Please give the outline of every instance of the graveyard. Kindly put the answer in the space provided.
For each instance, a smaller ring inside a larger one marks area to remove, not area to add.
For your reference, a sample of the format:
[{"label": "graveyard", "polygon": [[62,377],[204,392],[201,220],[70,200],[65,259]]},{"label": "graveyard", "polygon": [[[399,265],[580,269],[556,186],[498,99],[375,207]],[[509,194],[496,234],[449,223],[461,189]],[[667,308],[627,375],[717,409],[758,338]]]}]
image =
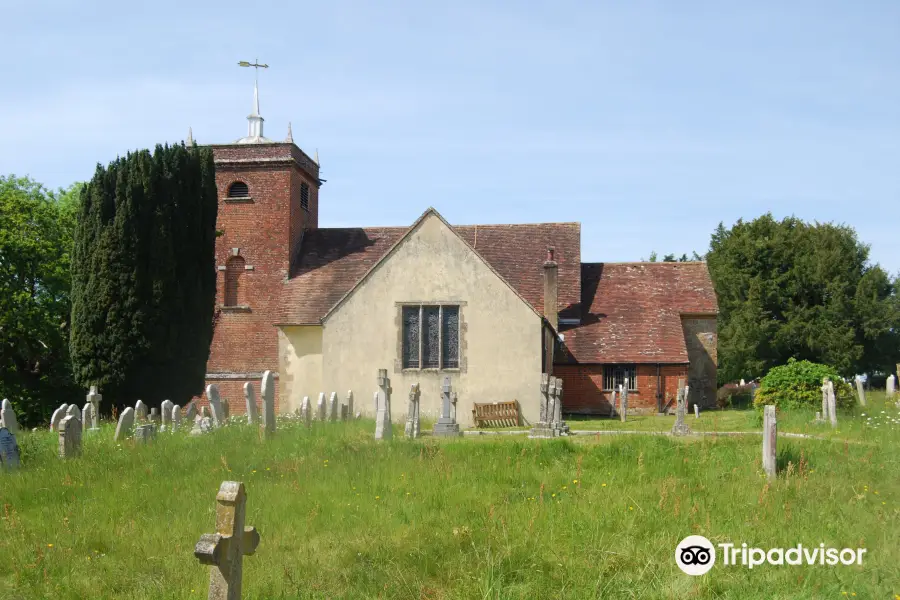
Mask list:
[{"label": "graveyard", "polygon": [[[271,432],[264,417],[223,416],[221,406],[195,414],[194,422],[218,421],[200,434],[192,421],[160,428],[154,414],[138,415],[131,432],[116,439],[118,423],[101,421],[73,432],[64,423],[81,423],[76,410],[67,410],[56,430],[18,431],[19,467],[5,470],[0,488],[0,598],[207,598],[215,562],[217,498],[240,495],[222,482],[241,482],[246,498],[243,541],[242,598],[444,598],[627,597],[766,598],[881,597],[897,594],[900,526],[900,414],[893,398],[869,391],[867,405],[839,414],[836,428],[806,411],[779,410],[775,476],[765,476],[759,411],[716,410],[683,416],[689,434],[671,435],[677,416],[568,421],[569,434],[534,440],[527,431],[485,430],[483,435],[439,435],[449,424],[416,420],[417,437],[406,423],[342,417],[325,402],[322,411],[277,416]],[[770,547],[819,544],[867,548],[866,561],[861,567],[718,569],[714,577],[692,578],[682,574],[670,558],[677,542],[688,533]]]}]

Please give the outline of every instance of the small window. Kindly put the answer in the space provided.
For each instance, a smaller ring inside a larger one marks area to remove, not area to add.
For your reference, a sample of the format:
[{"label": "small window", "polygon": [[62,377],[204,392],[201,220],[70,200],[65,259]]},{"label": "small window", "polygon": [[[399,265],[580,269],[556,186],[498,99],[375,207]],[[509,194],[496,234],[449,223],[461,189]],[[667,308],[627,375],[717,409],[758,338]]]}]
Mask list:
[{"label": "small window", "polygon": [[239,291],[240,280],[245,269],[245,260],[239,256],[233,256],[227,261],[226,266],[224,288],[224,306],[229,307],[234,307],[239,305],[240,295]]},{"label": "small window", "polygon": [[620,385],[624,385],[627,377],[629,391],[637,391],[636,372],[636,365],[609,365],[604,368],[603,388],[606,391],[618,390]]},{"label": "small window", "polygon": [[300,188],[300,205],[303,210],[309,210],[309,185],[302,181]]},{"label": "small window", "polygon": [[404,369],[459,369],[459,306],[419,306],[402,307],[402,364]]},{"label": "small window", "polygon": [[249,193],[249,188],[247,184],[241,181],[237,181],[232,183],[228,191],[228,198],[248,198],[250,194]]}]

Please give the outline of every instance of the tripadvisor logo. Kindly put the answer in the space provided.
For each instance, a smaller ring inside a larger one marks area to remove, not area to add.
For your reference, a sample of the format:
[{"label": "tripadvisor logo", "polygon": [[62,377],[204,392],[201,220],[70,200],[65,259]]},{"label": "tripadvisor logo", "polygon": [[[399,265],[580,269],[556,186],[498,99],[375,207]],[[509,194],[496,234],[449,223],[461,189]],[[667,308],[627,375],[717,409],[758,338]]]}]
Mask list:
[{"label": "tripadvisor logo", "polygon": [[[721,543],[717,545],[721,551],[722,562],[723,566],[742,566],[750,569],[765,564],[778,566],[785,565],[793,566],[804,565],[835,566],[839,564],[846,565],[861,565],[866,548],[839,548],[826,547],[824,543],[809,548],[802,544],[789,548],[773,548],[766,550],[749,546],[745,542],[739,546],[732,543]],[[715,547],[706,537],[695,535],[684,538],[676,547],[675,554],[676,565],[686,574],[695,576],[707,573],[715,565],[717,555]]]}]

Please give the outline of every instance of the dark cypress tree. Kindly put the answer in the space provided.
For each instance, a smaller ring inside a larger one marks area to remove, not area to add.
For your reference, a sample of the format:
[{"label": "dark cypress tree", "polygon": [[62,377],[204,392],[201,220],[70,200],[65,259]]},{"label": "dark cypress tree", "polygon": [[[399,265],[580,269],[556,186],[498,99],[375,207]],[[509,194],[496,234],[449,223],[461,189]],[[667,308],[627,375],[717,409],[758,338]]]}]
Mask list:
[{"label": "dark cypress tree", "polygon": [[153,407],[168,398],[181,405],[202,390],[212,333],[215,292],[215,230],[217,198],[211,149],[176,145],[130,153],[104,168],[98,165],[96,174],[82,192],[82,204],[76,228],[73,257],[71,354],[76,381],[82,386],[99,385],[106,399],[121,407],[140,398]]}]

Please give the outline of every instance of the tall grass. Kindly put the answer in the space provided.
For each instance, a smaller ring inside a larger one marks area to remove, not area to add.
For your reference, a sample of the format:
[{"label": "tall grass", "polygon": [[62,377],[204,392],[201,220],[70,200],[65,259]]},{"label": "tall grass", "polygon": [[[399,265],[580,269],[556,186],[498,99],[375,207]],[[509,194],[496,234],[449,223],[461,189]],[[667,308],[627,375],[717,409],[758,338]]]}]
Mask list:
[{"label": "tall grass", "polygon": [[[236,425],[199,437],[160,434],[154,446],[112,442],[112,425],[84,439],[84,456],[64,462],[56,458],[56,436],[46,431],[22,434],[23,469],[0,476],[0,598],[206,598],[208,571],[191,554],[200,534],[213,531],[215,495],[222,480],[244,481],[248,494],[247,524],[257,526],[262,538],[257,553],[244,559],[245,598],[838,598],[885,598],[900,593],[900,429],[862,427],[863,417],[845,415],[840,426],[864,443],[779,439],[780,477],[769,484],[762,475],[759,438],[578,437],[566,440],[530,440],[515,435],[475,439],[374,442],[372,421],[305,426],[283,421],[274,439],[262,440],[255,429]],[[868,548],[863,566],[717,568],[696,579],[679,572],[673,560],[675,545],[688,534],[762,547],[806,545]]]}]

